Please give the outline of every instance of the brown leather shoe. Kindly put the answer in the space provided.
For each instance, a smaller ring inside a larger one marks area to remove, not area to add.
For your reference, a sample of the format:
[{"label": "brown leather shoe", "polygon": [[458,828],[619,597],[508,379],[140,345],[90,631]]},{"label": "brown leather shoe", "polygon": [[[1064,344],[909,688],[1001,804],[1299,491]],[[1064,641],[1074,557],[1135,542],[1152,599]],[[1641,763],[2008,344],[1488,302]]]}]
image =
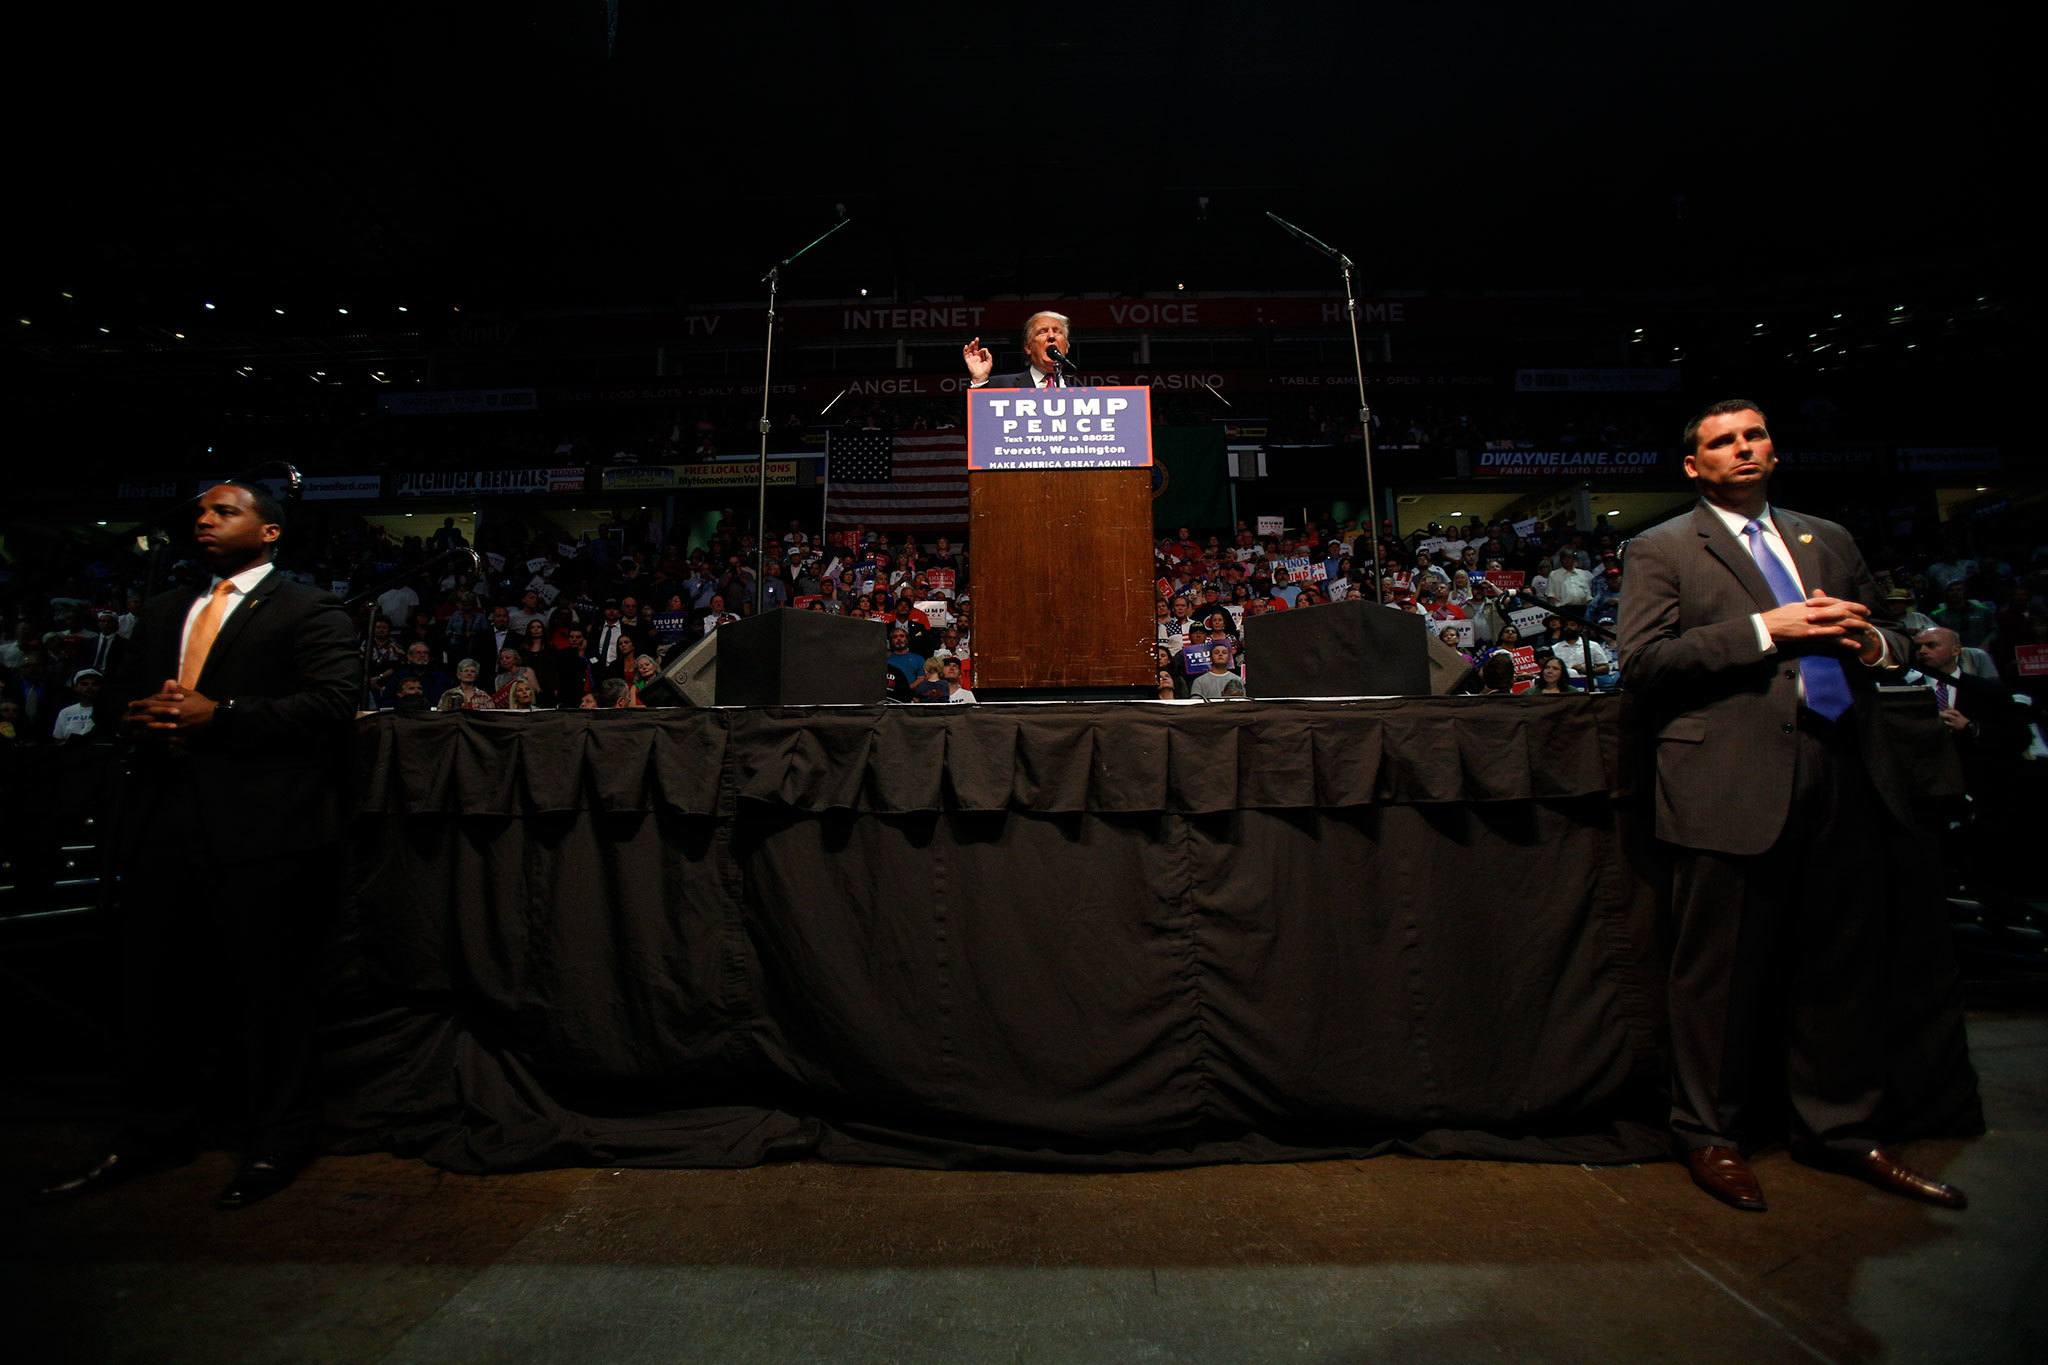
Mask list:
[{"label": "brown leather shoe", "polygon": [[1879,1146],[1863,1152],[1846,1152],[1823,1148],[1802,1147],[1794,1152],[1796,1158],[1810,1165],[1852,1176],[1883,1190],[1946,1208],[1961,1209],[1967,1207],[1967,1196],[1959,1188],[1928,1177],[1906,1166]]},{"label": "brown leather shoe", "polygon": [[1767,1211],[1767,1206],[1755,1174],[1736,1149],[1724,1145],[1687,1149],[1685,1157],[1693,1182],[1711,1195],[1737,1209],[1747,1211]]}]

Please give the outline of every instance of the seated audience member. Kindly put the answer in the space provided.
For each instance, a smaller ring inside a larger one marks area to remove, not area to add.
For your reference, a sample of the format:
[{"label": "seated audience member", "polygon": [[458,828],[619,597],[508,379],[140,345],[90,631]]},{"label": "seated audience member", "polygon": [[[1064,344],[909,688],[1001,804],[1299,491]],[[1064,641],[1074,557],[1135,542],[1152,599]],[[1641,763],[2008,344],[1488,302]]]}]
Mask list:
[{"label": "seated audience member", "polygon": [[1535,684],[1526,695],[1537,696],[1568,696],[1577,695],[1576,690],[1570,685],[1565,664],[1554,655],[1541,660]]},{"label": "seated audience member", "polygon": [[949,701],[949,691],[944,681],[943,675],[944,663],[935,657],[925,659],[921,671],[921,679],[912,686],[913,701],[927,703],[944,703]]},{"label": "seated audience member", "polygon": [[1590,691],[1596,681],[1611,671],[1612,663],[1609,653],[1598,643],[1586,636],[1582,624],[1574,618],[1566,617],[1560,621],[1560,638],[1552,647],[1552,656],[1562,661],[1571,680]]},{"label": "seated audience member", "polygon": [[507,648],[496,652],[497,666],[492,679],[492,689],[497,705],[503,706],[502,695],[523,666],[520,652],[515,648]]},{"label": "seated audience member", "polygon": [[1514,660],[1508,653],[1498,650],[1485,658],[1480,670],[1480,679],[1485,695],[1512,695],[1515,678]]},{"label": "seated audience member", "polygon": [[438,699],[438,709],[445,711],[495,709],[494,693],[480,684],[480,666],[476,660],[465,658],[456,665],[456,685],[444,691]]},{"label": "seated audience member", "polygon": [[507,674],[501,676],[501,684],[493,693],[493,708],[511,709],[511,699],[517,686],[522,682],[526,684],[528,694],[535,705],[540,704],[543,692],[541,683],[534,669],[522,665],[514,668]]},{"label": "seated audience member", "polygon": [[1456,627],[1447,626],[1438,632],[1439,641],[1457,652],[1460,658],[1469,665],[1477,663],[1474,655],[1460,645],[1460,632]]},{"label": "seated audience member", "polygon": [[1184,638],[1185,642],[1175,656],[1173,669],[1183,695],[1187,695],[1194,681],[1208,670],[1213,647],[1208,638],[1206,628],[1197,623],[1189,627]]},{"label": "seated audience member", "polygon": [[77,671],[71,679],[71,691],[77,699],[56,714],[51,737],[59,742],[71,739],[83,739],[93,734],[96,726],[96,711],[102,687],[102,675],[95,669],[88,667]]},{"label": "seated audience member", "polygon": [[518,648],[522,656],[522,662],[528,666],[538,668],[538,659],[548,651],[548,627],[545,619],[537,617],[529,620],[520,630],[518,636]]},{"label": "seated audience member", "polygon": [[453,685],[453,680],[433,663],[431,646],[426,642],[417,640],[406,646],[405,660],[395,669],[387,691],[392,700],[387,705],[395,704],[398,687],[408,680],[419,682],[422,696],[436,700]]},{"label": "seated audience member", "polygon": [[1213,701],[1230,697],[1234,686],[1237,699],[1244,696],[1244,678],[1233,669],[1234,659],[1232,647],[1228,642],[1219,641],[1211,645],[1207,669],[1189,683],[1192,697],[1205,701]]},{"label": "seated audience member", "polygon": [[971,704],[977,700],[973,692],[964,685],[961,661],[957,658],[946,658],[942,665],[942,677],[948,689],[947,702]]},{"label": "seated audience member", "polygon": [[530,669],[521,669],[518,676],[508,685],[506,698],[502,709],[521,712],[538,711],[538,689]]},{"label": "seated audience member", "polygon": [[896,626],[889,631],[889,654],[887,660],[888,666],[902,676],[906,691],[913,690],[922,678],[926,657],[911,650],[908,631],[903,626]]},{"label": "seated audience member", "polygon": [[622,678],[608,678],[599,686],[597,705],[603,709],[624,709],[635,708],[640,705],[638,694],[630,682]]},{"label": "seated audience member", "polygon": [[577,708],[596,695],[597,681],[586,657],[587,647],[586,637],[580,627],[571,626],[562,631],[562,645],[547,652],[536,670],[541,679],[544,691],[556,707],[563,709]]},{"label": "seated audience member", "polygon": [[661,676],[659,666],[653,654],[642,653],[635,656],[631,682],[639,698],[639,704],[644,707],[676,707],[684,704],[684,698],[671,681]]},{"label": "seated audience member", "polygon": [[1976,677],[1960,670],[1963,651],[1955,631],[1935,626],[1914,637],[1916,669],[1908,671],[1904,680],[1933,690],[1939,717],[1955,737],[1971,793],[1981,798],[2013,774],[2030,741],[2028,715],[1998,680]]},{"label": "seated audience member", "polygon": [[0,744],[11,745],[21,743],[24,738],[21,732],[20,716],[21,712],[20,703],[11,697],[0,697]]},{"label": "seated audience member", "polygon": [[421,677],[415,675],[398,678],[394,686],[391,701],[391,708],[401,712],[425,712],[431,708]]}]

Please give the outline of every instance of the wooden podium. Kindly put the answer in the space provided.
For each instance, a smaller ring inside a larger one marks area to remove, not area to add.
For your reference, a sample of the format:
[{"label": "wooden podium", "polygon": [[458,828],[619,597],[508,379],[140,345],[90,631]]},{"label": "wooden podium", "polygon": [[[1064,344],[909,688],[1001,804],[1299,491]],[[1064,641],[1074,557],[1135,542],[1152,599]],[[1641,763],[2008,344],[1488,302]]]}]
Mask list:
[{"label": "wooden podium", "polygon": [[1156,680],[1151,643],[1155,634],[1150,469],[1002,470],[970,473],[970,548],[973,566],[973,676],[975,689],[1150,688]]}]

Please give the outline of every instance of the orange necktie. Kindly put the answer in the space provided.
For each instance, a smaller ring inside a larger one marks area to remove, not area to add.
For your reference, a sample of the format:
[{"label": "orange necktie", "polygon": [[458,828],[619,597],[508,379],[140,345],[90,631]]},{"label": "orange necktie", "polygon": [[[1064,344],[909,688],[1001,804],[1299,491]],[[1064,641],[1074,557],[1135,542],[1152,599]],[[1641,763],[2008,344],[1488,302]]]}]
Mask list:
[{"label": "orange necktie", "polygon": [[189,689],[195,688],[228,607],[229,598],[235,586],[231,579],[224,579],[214,587],[210,598],[195,622],[186,644],[179,676],[180,686]]}]

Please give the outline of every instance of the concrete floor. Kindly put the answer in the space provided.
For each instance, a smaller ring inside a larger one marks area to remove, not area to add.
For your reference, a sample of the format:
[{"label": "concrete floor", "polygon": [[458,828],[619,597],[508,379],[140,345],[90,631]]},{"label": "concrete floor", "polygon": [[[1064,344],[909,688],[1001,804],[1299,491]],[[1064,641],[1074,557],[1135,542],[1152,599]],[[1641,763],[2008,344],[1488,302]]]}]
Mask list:
[{"label": "concrete floor", "polygon": [[[1977,1141],[1917,1143],[1909,1157],[1967,1187],[1974,1207],[1958,1214],[1924,1208],[1766,1154],[1758,1164],[1773,1211],[1739,1215],[1695,1192],[1674,1164],[1608,1169],[1395,1159],[1127,1174],[951,1173],[798,1164],[737,1171],[569,1170],[473,1179],[386,1157],[326,1158],[274,1201],[235,1215],[212,1212],[209,1199],[231,1170],[224,1154],[74,1205],[7,1209],[0,1247],[13,1338],[34,1343],[14,1360],[518,1362],[1056,1361],[1831,1360],[2048,1361],[2048,1015],[1973,1015],[1972,1038],[1995,1131]],[[77,1134],[32,1125],[9,1132],[1,1152],[18,1172]]]}]

